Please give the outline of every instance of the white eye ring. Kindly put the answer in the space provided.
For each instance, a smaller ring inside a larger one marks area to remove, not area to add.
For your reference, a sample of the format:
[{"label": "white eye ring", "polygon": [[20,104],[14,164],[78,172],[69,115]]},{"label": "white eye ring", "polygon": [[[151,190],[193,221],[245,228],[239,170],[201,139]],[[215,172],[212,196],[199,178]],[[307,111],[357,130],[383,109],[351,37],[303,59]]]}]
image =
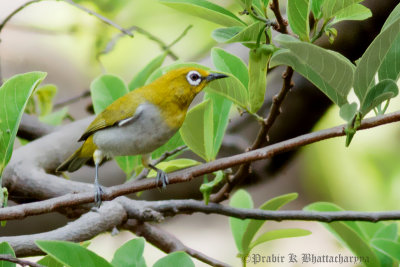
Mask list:
[{"label": "white eye ring", "polygon": [[190,71],[186,76],[186,78],[190,85],[194,86],[198,86],[201,82],[202,81],[202,77],[199,72],[195,71]]}]

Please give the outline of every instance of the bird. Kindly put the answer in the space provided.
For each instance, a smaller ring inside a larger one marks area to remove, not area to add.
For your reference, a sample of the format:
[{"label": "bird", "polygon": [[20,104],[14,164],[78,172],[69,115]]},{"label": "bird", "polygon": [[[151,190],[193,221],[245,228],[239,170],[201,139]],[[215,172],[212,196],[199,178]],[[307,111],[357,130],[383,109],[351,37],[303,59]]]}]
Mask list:
[{"label": "bird", "polygon": [[100,208],[103,191],[98,179],[99,166],[105,158],[111,158],[117,156],[142,155],[142,163],[144,167],[157,171],[156,182],[158,186],[161,181],[163,188],[169,183],[167,174],[150,163],[150,154],[165,143],[179,130],[183,123],[190,105],[196,95],[212,81],[227,77],[229,75],[213,72],[195,67],[182,67],[168,72],[148,85],[138,88],[117,99],[97,115],[79,139],[78,142],[83,142],[79,148],[57,168],[55,172],[73,172],[77,170],[92,158],[95,166],[95,177],[94,181],[95,193],[94,198],[96,206]]}]

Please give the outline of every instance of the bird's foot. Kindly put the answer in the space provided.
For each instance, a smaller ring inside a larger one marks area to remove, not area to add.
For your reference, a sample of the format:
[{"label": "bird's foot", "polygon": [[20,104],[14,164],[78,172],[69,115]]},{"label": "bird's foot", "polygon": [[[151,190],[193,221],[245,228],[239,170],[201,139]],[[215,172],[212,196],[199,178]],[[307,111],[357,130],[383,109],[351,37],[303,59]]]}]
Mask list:
[{"label": "bird's foot", "polygon": [[101,206],[102,200],[102,196],[104,192],[104,191],[99,183],[96,183],[94,184],[95,190],[94,198],[95,202],[95,207],[99,208]]},{"label": "bird's foot", "polygon": [[162,188],[164,189],[169,183],[168,177],[167,173],[160,169],[157,169],[156,183],[158,187],[161,181]]}]

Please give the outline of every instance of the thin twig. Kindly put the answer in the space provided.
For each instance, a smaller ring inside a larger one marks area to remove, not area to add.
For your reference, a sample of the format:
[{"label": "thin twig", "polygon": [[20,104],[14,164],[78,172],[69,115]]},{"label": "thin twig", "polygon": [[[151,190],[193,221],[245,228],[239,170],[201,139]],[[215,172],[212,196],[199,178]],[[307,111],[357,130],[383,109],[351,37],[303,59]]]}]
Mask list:
[{"label": "thin twig", "polygon": [[[293,70],[291,67],[287,67],[287,68],[283,75],[282,74],[283,82],[282,89],[278,94],[273,97],[271,106],[270,111],[267,118],[265,119],[263,124],[262,124],[256,139],[252,145],[248,150],[254,150],[260,148],[265,142],[268,136],[269,131],[274,123],[281,112],[281,106],[286,96],[290,90],[293,86],[292,78],[293,74]],[[230,193],[236,185],[240,184],[247,176],[250,170],[250,163],[246,163],[241,165],[234,175],[231,177],[225,185],[221,187],[219,191],[214,194],[210,196],[210,202],[220,202],[228,198]]]},{"label": "thin twig", "polygon": [[134,37],[133,33],[122,27],[117,24],[109,19],[91,10],[79,4],[78,4],[71,0],[56,0],[58,1],[62,1],[66,2],[71,5],[72,5],[85,12],[89,14],[94,16],[100,20],[104,23],[109,25],[117,29],[123,33],[131,37]]},{"label": "thin twig", "polygon": [[[125,34],[123,33],[119,33],[110,39],[110,40],[107,44],[105,48],[96,55],[97,59],[99,59],[99,57],[105,54],[107,54],[113,50],[115,46],[119,39],[125,36]],[[136,26],[132,26],[126,29],[129,30],[127,31],[131,32],[135,30]]]},{"label": "thin twig", "polygon": [[199,260],[212,266],[217,266],[224,267],[229,266],[198,251],[188,247],[181,242],[181,241],[171,234],[167,232],[156,226],[144,222],[140,222],[136,220],[131,219],[122,227],[133,232],[137,235],[145,238],[147,242],[149,242],[164,252],[169,253],[176,251],[183,251],[187,253],[193,257]]},{"label": "thin twig", "polygon": [[54,104],[54,109],[57,109],[65,106],[76,102],[80,100],[85,98],[90,97],[90,90],[86,90],[84,91],[78,95],[62,100],[59,101]]},{"label": "thin twig", "polygon": [[0,254],[0,261],[6,261],[18,264],[22,266],[40,267],[44,267],[44,266],[37,263],[25,260],[19,259],[8,254]]},{"label": "thin twig", "polygon": [[172,43],[167,46],[167,48],[168,50],[182,39],[188,32],[193,26],[194,25],[190,25],[188,26],[187,26],[184,30]]},{"label": "thin twig", "polygon": [[[78,4],[71,0],[56,0],[59,1],[63,1],[71,5],[76,7],[81,10],[89,14],[94,16],[100,20],[104,23],[109,25],[119,30],[123,33],[133,38],[133,34],[124,28],[107,18],[85,7]],[[11,18],[26,7],[34,3],[40,2],[44,0],[32,0],[25,3],[9,14],[0,24],[0,32]]]},{"label": "thin twig", "polygon": [[282,17],[279,6],[279,0],[274,0],[270,3],[270,7],[273,12],[274,13],[278,23],[277,27],[274,29],[282,33],[287,34],[288,32],[287,28],[288,22]]},{"label": "thin twig", "polygon": [[[216,203],[210,203],[206,205],[203,201],[188,199],[184,200],[175,200],[153,201],[155,202],[148,201],[142,208],[150,209],[159,213],[166,217],[169,216],[174,216],[178,214],[191,214],[195,212],[199,212],[207,214],[215,214],[244,219],[273,220],[273,221],[294,220],[310,221],[327,222],[327,223],[335,221],[365,221],[374,222],[388,220],[400,220],[400,211],[396,210],[392,211],[372,212],[348,211],[335,211],[323,212],[296,210],[276,211],[256,209],[251,209],[237,208]],[[129,218],[131,218],[129,210],[129,207],[125,207]]]},{"label": "thin twig", "polygon": [[[185,145],[178,147],[171,151],[167,151],[162,154],[158,159],[153,160],[151,164],[154,166],[155,166],[165,160],[169,157],[178,153],[186,149],[188,147]],[[133,179],[138,180],[140,180],[146,178],[150,172],[150,169],[146,168],[142,170],[142,171],[138,176]]]},{"label": "thin twig", "polygon": [[[255,150],[232,156],[218,159],[207,163],[189,168],[169,174],[169,184],[187,182],[197,177],[220,170],[223,170],[238,165],[263,159],[270,158],[278,154],[299,148],[303,146],[324,140],[345,135],[345,130],[346,124],[335,127],[306,134],[271,145]],[[46,200],[10,207],[0,209],[0,220],[22,219],[28,216],[41,214],[51,212],[63,207],[67,207],[90,203],[94,201],[93,191],[80,193],[69,194]],[[107,188],[104,188],[104,193],[101,200],[111,200],[119,196],[151,189],[157,188],[156,179],[144,179],[146,180],[135,181]],[[386,124],[400,121],[400,111],[396,112],[363,120],[359,130],[367,129]]]},{"label": "thin twig", "polygon": [[32,0],[30,1],[29,1],[20,6],[9,14],[0,24],[0,33],[4,27],[12,17],[22,10],[26,7],[34,3],[40,2],[44,0]]},{"label": "thin twig", "polygon": [[[193,25],[189,25],[172,43],[168,45],[163,41],[154,35],[147,31],[137,26],[132,26],[127,29],[127,30],[131,32],[136,30],[139,33],[144,35],[150,39],[158,44],[162,50],[167,52],[167,53],[173,60],[177,60],[179,58],[178,57],[175,53],[171,51],[171,47],[181,40],[187,33]],[[110,53],[114,48],[116,44],[119,40],[121,38],[125,35],[121,33],[120,33],[116,35],[109,41],[104,49],[98,53],[96,57],[102,68],[103,72],[106,72],[105,68],[101,62],[100,57],[103,55]]]}]

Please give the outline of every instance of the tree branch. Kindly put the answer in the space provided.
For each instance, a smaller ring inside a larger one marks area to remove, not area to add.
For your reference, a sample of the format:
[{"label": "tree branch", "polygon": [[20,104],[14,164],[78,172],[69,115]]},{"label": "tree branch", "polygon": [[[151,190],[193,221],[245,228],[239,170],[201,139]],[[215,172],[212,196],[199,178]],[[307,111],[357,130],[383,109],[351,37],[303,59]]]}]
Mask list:
[{"label": "tree branch", "polygon": [[[229,168],[233,166],[254,161],[272,157],[277,154],[285,152],[316,142],[327,139],[345,135],[344,131],[345,125],[339,126],[307,134],[262,148],[233,156],[219,159],[214,161],[182,170],[169,174],[169,180],[170,184],[186,182],[202,175]],[[32,215],[36,215],[51,212],[63,207],[73,206],[90,203],[94,201],[94,193],[92,191],[65,195],[47,200],[0,209],[0,220],[20,219]],[[155,188],[157,187],[156,179],[147,179],[114,186],[104,189],[103,201],[111,200],[119,196]],[[11,160],[10,164],[6,168],[4,174],[5,183],[14,187],[9,190],[12,192],[16,189],[41,195],[42,194],[49,196],[48,187],[42,192],[36,188],[27,188],[21,189],[17,182],[13,183],[10,179],[25,179],[22,177],[16,177],[21,174],[15,166],[19,166],[21,161],[25,164],[30,164],[24,161],[30,154],[26,155],[26,150],[19,151],[23,157]],[[394,122],[400,121],[400,111],[389,114],[375,117],[363,120],[359,130],[367,129]],[[50,135],[46,136],[47,140],[51,139],[56,144],[60,145],[60,136],[63,134],[69,134],[76,129],[72,127],[66,128]],[[60,195],[69,191],[72,181],[61,180],[58,180],[57,191],[51,194]],[[29,186],[34,186],[34,183],[40,183],[40,175],[45,176],[44,172],[38,172],[34,170],[36,167],[32,166],[26,175],[30,178],[34,175],[38,177],[30,180]],[[52,161],[46,160],[47,167],[57,166],[57,157]],[[86,186],[76,186],[81,191],[86,191],[93,186],[87,184]],[[38,141],[44,141],[40,139],[19,149],[29,149],[28,145],[41,145]],[[83,120],[72,124],[81,127],[86,124],[88,120]],[[49,143],[46,144],[56,151],[58,147],[54,147]],[[22,183],[21,186],[27,187],[26,183]],[[40,153],[48,153],[45,150]],[[55,178],[51,176],[50,180]],[[82,183],[73,182],[78,184]]]},{"label": "tree branch", "polygon": [[43,265],[37,264],[37,263],[25,260],[19,259],[8,254],[0,254],[0,261],[6,261],[18,264],[24,267],[24,266],[39,267],[44,267]]},{"label": "tree branch", "polygon": [[[276,211],[256,209],[250,209],[236,208],[216,203],[210,203],[207,205],[202,201],[187,199],[185,200],[146,201],[139,202],[138,205],[142,205],[141,210],[146,210],[150,209],[161,214],[166,217],[170,216],[174,216],[178,214],[191,214],[195,212],[199,212],[207,214],[215,214],[244,219],[270,220],[275,221],[294,220],[326,222],[327,223],[337,221],[365,221],[374,222],[386,220],[400,220],[400,211],[368,212],[351,211],[315,212],[298,210]],[[130,209],[127,202],[122,204],[124,206],[129,218],[136,217],[138,213]],[[136,218],[145,221],[151,219],[150,216]]]},{"label": "tree branch", "polygon": [[36,240],[63,240],[79,242],[81,241],[90,239],[101,233],[112,229],[113,227],[118,226],[125,222],[127,218],[124,208],[116,202],[108,203],[110,202],[104,202],[98,210],[89,212],[83,215],[78,219],[69,223],[63,227],[47,232],[37,234],[17,236],[12,236],[0,237],[0,242],[8,242],[13,248],[18,257],[39,255],[44,253],[38,248],[34,242]]},{"label": "tree branch", "polygon": [[212,266],[219,266],[223,267],[230,266],[226,264],[212,258],[198,251],[188,247],[181,242],[181,241],[171,234],[167,232],[156,226],[152,225],[148,223],[142,222],[135,220],[131,219],[122,227],[133,232],[137,235],[145,238],[147,242],[149,242],[161,250],[167,253],[178,251],[183,251],[195,258],[199,260]]}]

